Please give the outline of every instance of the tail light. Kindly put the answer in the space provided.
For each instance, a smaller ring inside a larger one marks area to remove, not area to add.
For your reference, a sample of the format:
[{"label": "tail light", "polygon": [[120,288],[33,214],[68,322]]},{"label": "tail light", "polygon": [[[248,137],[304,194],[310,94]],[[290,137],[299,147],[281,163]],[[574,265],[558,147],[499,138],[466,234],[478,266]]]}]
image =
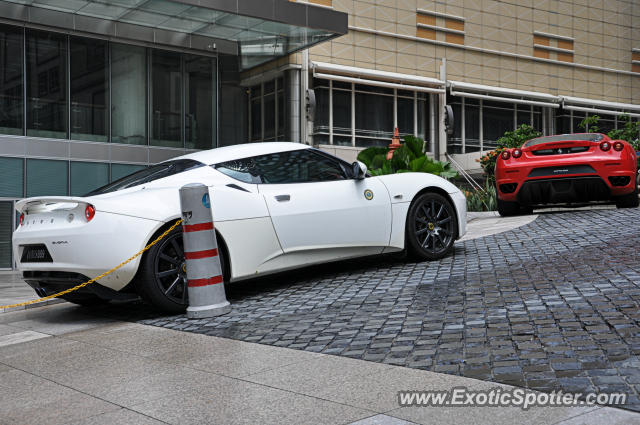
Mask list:
[{"label": "tail light", "polygon": [[605,152],[610,150],[611,146],[610,142],[604,141],[600,143],[600,149]]},{"label": "tail light", "polygon": [[624,144],[621,142],[618,141],[613,143],[613,148],[614,150],[619,152],[623,150],[624,148]]},{"label": "tail light", "polygon": [[509,159],[511,155],[509,151],[507,150],[504,151],[500,154],[502,155],[500,155],[503,160],[507,160]]},{"label": "tail light", "polygon": [[19,218],[20,224],[21,225],[25,224],[24,223],[25,218],[25,214],[23,213],[21,213]]},{"label": "tail light", "polygon": [[91,221],[94,218],[95,214],[96,211],[94,206],[90,204],[86,206],[85,211],[85,217],[87,220],[87,222]]},{"label": "tail light", "polygon": [[520,158],[522,154],[522,151],[519,149],[514,149],[512,153],[513,158]]}]

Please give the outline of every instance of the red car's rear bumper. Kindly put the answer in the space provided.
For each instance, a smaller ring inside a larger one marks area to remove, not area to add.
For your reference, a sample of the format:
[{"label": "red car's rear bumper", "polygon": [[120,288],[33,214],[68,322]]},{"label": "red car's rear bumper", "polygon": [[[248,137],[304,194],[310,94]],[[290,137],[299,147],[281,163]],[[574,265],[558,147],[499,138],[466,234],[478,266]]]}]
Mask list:
[{"label": "red car's rear bumper", "polygon": [[626,149],[622,152],[601,152],[595,147],[586,152],[576,154],[547,156],[541,158],[526,152],[518,159],[511,158],[507,160],[498,159],[496,167],[496,180],[499,199],[510,202],[517,202],[523,205],[536,205],[598,201],[604,201],[634,192],[636,181],[636,155]]}]

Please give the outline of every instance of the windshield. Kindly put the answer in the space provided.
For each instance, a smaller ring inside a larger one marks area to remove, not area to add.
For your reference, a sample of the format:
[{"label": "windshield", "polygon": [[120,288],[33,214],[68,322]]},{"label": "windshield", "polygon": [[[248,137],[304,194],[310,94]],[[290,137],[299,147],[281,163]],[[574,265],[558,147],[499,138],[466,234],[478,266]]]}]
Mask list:
[{"label": "windshield", "polygon": [[154,165],[119,179],[111,183],[87,193],[85,196],[90,196],[103,194],[120,190],[151,182],[159,179],[177,174],[185,171],[204,166],[204,164],[195,160],[185,159],[169,161]]},{"label": "windshield", "polygon": [[574,141],[584,141],[599,142],[605,135],[598,133],[579,133],[577,134],[566,134],[549,136],[545,136],[532,139],[524,143],[522,147],[529,147],[545,143],[551,142]]}]

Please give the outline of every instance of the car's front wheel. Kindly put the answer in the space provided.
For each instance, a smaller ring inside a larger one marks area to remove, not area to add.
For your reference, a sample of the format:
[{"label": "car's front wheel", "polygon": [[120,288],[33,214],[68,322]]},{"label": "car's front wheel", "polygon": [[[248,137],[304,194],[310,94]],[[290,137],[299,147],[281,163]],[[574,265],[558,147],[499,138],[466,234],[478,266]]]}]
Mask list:
[{"label": "car's front wheel", "polygon": [[414,258],[422,260],[434,260],[442,258],[452,251],[458,229],[457,220],[454,207],[448,199],[437,193],[430,192],[419,195],[412,203],[408,213],[406,225],[406,246],[408,254]]},{"label": "car's front wheel", "polygon": [[[147,251],[142,259],[136,284],[136,290],[143,300],[160,310],[171,313],[179,313],[184,311],[188,305],[188,285],[181,227],[177,227],[163,239]],[[222,266],[224,276],[224,254],[222,249],[219,249],[219,256]]]}]

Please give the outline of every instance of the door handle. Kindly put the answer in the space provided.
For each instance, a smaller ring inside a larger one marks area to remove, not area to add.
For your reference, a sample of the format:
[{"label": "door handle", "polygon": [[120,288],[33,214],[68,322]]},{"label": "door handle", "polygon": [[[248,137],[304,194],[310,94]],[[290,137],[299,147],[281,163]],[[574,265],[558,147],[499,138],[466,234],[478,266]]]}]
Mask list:
[{"label": "door handle", "polygon": [[290,201],[290,195],[288,194],[285,194],[281,195],[276,195],[275,198],[278,202],[283,202]]}]

